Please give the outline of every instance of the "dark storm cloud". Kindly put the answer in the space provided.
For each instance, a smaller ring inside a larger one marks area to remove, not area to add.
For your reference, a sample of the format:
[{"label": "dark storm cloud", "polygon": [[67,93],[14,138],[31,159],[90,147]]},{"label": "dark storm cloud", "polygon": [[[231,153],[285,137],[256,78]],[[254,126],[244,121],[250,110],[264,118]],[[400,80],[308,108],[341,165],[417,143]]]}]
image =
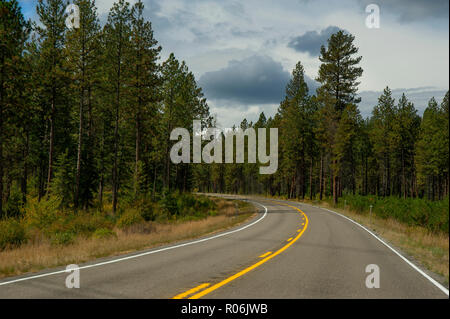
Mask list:
[{"label": "dark storm cloud", "polygon": [[[217,71],[207,72],[200,78],[199,82],[204,91],[207,98],[219,100],[225,100],[249,104],[263,103],[261,104],[278,103],[283,99],[285,91],[285,87],[290,78],[289,72],[285,71],[280,63],[275,61],[271,57],[255,55],[240,61],[233,60],[229,62],[227,67]],[[305,77],[311,92],[313,92],[317,86],[311,78]]]},{"label": "dark storm cloud", "polygon": [[334,26],[330,26],[324,29],[319,32],[315,31],[308,31],[302,35],[294,38],[288,43],[288,47],[295,49],[296,51],[309,53],[312,56],[318,56],[320,52],[320,48],[322,45],[326,45],[328,38],[334,33],[335,33],[341,29],[335,26]]},{"label": "dark storm cloud", "polygon": [[433,18],[439,19],[444,18],[448,19],[449,15],[449,0],[394,0],[396,1],[388,0],[360,0],[364,9],[368,4],[373,3],[379,5],[381,17],[385,13],[396,15],[400,22],[404,23]]}]

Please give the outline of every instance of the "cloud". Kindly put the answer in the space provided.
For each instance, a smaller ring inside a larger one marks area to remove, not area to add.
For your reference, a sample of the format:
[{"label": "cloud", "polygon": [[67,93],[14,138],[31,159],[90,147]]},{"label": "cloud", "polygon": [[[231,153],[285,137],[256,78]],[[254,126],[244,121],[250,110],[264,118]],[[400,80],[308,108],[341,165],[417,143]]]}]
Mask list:
[{"label": "cloud", "polygon": [[[226,67],[219,70],[205,73],[200,77],[199,84],[203,89],[207,98],[217,100],[224,100],[238,102],[246,104],[254,104],[258,103],[263,104],[278,103],[283,99],[285,92],[285,88],[291,76],[289,72],[285,71],[280,63],[267,56],[259,55],[255,55],[239,60],[231,60]],[[312,94],[317,87],[317,83],[309,77],[305,75],[305,79]]]},{"label": "cloud", "polygon": [[399,22],[406,23],[428,19],[443,19],[441,18],[448,19],[449,15],[449,0],[394,0],[396,1],[388,0],[378,0],[375,2],[372,0],[360,0],[360,1],[364,8],[371,3],[375,3],[379,5],[380,9],[380,13],[381,17],[385,13],[389,13],[398,16]]},{"label": "cloud", "polygon": [[289,80],[290,76],[289,72],[285,71],[280,63],[267,56],[254,55],[239,61],[235,60],[230,61],[227,67],[217,71],[207,72],[201,76],[199,82],[204,90],[207,97],[212,99],[238,101],[244,103],[278,103],[283,97],[284,91],[286,84]]},{"label": "cloud", "polygon": [[326,45],[327,41],[332,34],[338,32],[336,31],[342,30],[338,27],[334,26],[330,26],[318,32],[316,31],[308,31],[302,35],[292,38],[290,42],[288,43],[288,47],[292,48],[299,52],[306,52],[313,56],[318,56],[320,52],[321,45]]}]

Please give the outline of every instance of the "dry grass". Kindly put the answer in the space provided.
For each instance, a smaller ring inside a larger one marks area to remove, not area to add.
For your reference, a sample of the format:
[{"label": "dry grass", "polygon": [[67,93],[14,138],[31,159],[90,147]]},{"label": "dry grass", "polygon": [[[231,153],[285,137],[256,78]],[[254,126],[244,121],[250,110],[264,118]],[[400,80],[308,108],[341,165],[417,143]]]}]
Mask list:
[{"label": "dry grass", "polygon": [[312,202],[304,200],[305,202],[318,206],[332,209],[348,217],[370,229],[386,240],[394,246],[399,248],[411,257],[425,268],[444,277],[443,284],[448,287],[449,279],[449,235],[441,233],[432,233],[423,227],[413,226],[409,226],[392,219],[384,219],[366,214],[362,214],[346,209],[347,210],[332,207],[326,202]]},{"label": "dry grass", "polygon": [[0,251],[0,278],[10,276],[22,274],[28,272],[33,272],[48,268],[75,263],[78,264],[101,257],[118,255],[178,241],[190,239],[222,230],[238,225],[254,215],[255,211],[253,206],[239,204],[239,212],[235,207],[234,202],[221,199],[214,199],[218,206],[218,215],[195,221],[162,223],[148,222],[132,226],[126,229],[114,229],[117,236],[104,239],[94,238],[79,238],[72,244],[65,246],[56,246],[45,240],[35,243],[26,244],[14,249]]}]

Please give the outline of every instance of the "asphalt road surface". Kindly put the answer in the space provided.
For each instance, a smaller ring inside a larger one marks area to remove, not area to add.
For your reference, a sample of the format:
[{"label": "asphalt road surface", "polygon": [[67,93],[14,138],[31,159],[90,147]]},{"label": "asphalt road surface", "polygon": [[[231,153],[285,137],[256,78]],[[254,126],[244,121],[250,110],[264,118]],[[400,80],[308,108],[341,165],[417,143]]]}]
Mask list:
[{"label": "asphalt road surface", "polygon": [[[105,258],[80,265],[80,288],[67,289],[65,267],[17,277],[0,279],[0,298],[246,298],[444,298],[448,298],[448,290],[441,286],[427,275],[404,259],[359,225],[335,213],[303,204],[246,197],[261,209],[256,217],[244,224],[230,230],[193,240],[113,258]],[[373,270],[366,272],[367,265],[376,265],[379,270],[379,288],[367,288],[366,277],[374,275]]]}]

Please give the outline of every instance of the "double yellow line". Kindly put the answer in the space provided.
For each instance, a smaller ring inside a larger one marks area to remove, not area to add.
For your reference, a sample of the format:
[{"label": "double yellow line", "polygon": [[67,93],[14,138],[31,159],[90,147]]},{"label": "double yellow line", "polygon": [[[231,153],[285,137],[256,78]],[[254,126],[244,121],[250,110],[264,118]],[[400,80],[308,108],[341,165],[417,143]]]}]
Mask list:
[{"label": "double yellow line", "polygon": [[[297,236],[289,239],[287,244],[272,254],[267,253],[260,256],[265,258],[252,265],[212,286],[208,283],[204,283],[198,286],[180,294],[176,295],[173,299],[181,299],[191,295],[188,299],[198,299],[221,287],[234,280],[240,277],[265,263],[276,256],[280,254],[288,248],[302,236],[308,225],[308,219],[305,213],[298,208],[287,204],[276,202],[278,204],[284,205],[292,208],[300,212],[300,214],[305,218],[304,227],[298,230]],[[203,290],[203,288],[207,288]]]}]

